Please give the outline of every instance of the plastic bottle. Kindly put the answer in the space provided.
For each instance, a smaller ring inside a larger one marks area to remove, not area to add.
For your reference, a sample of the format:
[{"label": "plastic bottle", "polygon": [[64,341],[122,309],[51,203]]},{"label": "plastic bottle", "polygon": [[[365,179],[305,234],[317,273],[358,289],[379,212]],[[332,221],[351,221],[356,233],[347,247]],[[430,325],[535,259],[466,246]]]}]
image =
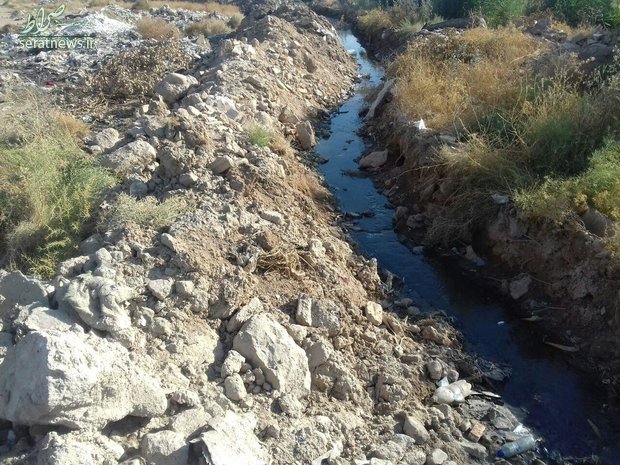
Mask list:
[{"label": "plastic bottle", "polygon": [[503,445],[497,453],[497,456],[503,458],[509,458],[535,448],[536,446],[536,442],[534,438],[529,436],[518,439],[517,441],[507,443]]}]

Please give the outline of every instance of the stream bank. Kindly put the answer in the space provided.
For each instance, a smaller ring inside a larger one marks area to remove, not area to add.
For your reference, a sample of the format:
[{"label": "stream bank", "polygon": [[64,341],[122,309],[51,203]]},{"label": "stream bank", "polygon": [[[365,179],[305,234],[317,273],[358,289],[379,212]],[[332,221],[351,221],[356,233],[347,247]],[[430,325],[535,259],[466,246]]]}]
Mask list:
[{"label": "stream bank", "polygon": [[[366,58],[362,46],[350,32],[342,32],[341,37],[346,48],[354,52],[361,67],[361,74],[365,77],[355,96],[341,107],[330,122],[330,136],[318,144],[316,152],[328,162],[320,166],[326,182],[340,202],[345,218],[353,219],[350,235],[364,255],[377,258],[380,267],[393,273],[403,280],[401,291],[414,300],[416,306],[427,312],[441,309],[454,320],[457,328],[463,333],[466,349],[487,360],[510,367],[510,377],[495,384],[506,403],[520,413],[520,419],[543,437],[550,452],[548,459],[561,456],[586,457],[593,454],[601,454],[603,463],[613,464],[620,460],[620,450],[617,446],[618,428],[608,404],[605,390],[585,373],[568,364],[562,355],[542,342],[542,338],[531,331],[531,323],[522,322],[495,294],[471,285],[450,262],[427,255],[423,248],[410,243],[408,248],[394,230],[395,208],[388,198],[377,191],[371,177],[352,176],[358,169],[357,159],[368,152],[371,143],[358,135],[365,122],[359,115],[364,113],[366,106],[361,88],[381,84],[382,71]],[[592,430],[588,420],[599,426],[602,437]]]}]

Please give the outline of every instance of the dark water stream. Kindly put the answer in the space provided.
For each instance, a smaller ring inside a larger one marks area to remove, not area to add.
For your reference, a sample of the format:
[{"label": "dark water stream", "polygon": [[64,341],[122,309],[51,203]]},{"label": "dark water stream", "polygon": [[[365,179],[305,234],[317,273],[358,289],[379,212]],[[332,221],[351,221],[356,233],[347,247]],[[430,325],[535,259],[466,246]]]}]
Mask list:
[{"label": "dark water stream", "polygon": [[[575,457],[600,456],[602,464],[620,465],[619,421],[605,412],[606,398],[601,388],[586,375],[567,365],[563,355],[545,345],[528,324],[514,318],[496,299],[462,280],[457,272],[441,262],[414,252],[400,241],[391,226],[394,210],[390,208],[388,199],[375,188],[370,178],[348,176],[346,171],[357,170],[356,159],[368,150],[366,141],[357,133],[364,121],[357,115],[364,105],[362,93],[358,91],[332,117],[329,138],[322,140],[315,150],[327,162],[320,167],[326,181],[339,200],[343,212],[359,213],[371,210],[375,216],[361,218],[354,224],[360,229],[351,233],[361,252],[369,257],[376,257],[380,266],[404,279],[404,292],[415,300],[421,308],[441,308],[454,318],[456,326],[465,336],[468,350],[488,360],[510,364],[512,376],[498,388],[498,392],[526,426],[534,431],[552,453]],[[380,84],[382,71],[366,58],[360,43],[350,32],[340,32],[345,47],[356,55],[364,79],[359,86]],[[588,423],[589,418],[603,433],[600,439]]]}]

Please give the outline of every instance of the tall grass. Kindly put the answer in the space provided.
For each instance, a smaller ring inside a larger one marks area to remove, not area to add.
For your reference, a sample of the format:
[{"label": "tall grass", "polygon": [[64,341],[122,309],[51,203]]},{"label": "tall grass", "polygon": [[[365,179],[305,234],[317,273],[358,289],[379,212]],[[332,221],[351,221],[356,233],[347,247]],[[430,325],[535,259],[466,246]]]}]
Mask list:
[{"label": "tall grass", "polygon": [[1,250],[4,266],[19,267],[28,272],[48,278],[54,274],[57,263],[75,253],[81,240],[92,225],[92,214],[102,191],[115,183],[113,176],[100,166],[94,158],[81,151],[67,121],[66,116],[58,120],[53,112],[44,112],[45,105],[31,104],[21,99],[20,104],[38,113],[24,116],[24,124],[30,119],[41,119],[29,126],[16,127],[15,120],[0,119],[0,126],[5,134],[11,133],[10,137],[0,140],[0,236],[2,243]]},{"label": "tall grass", "polygon": [[504,28],[496,31],[485,29],[470,29],[461,35],[451,34],[446,37],[432,37],[424,41],[417,41],[390,66],[389,74],[399,78],[396,89],[398,103],[403,112],[413,119],[424,119],[430,127],[446,128],[451,127],[459,128],[468,127],[499,106],[511,106],[519,97],[522,91],[521,87],[520,70],[528,57],[545,49],[544,45],[512,28]]},{"label": "tall grass", "polygon": [[501,28],[497,30],[478,29],[440,39],[434,38],[414,45],[392,64],[388,74],[399,79],[396,89],[396,104],[412,119],[425,118],[429,127],[456,133],[467,141],[462,150],[442,149],[435,161],[443,179],[443,205],[435,215],[428,235],[432,241],[447,243],[460,239],[471,239],[472,233],[494,215],[498,208],[492,197],[497,194],[513,198],[523,214],[535,220],[564,221],[582,213],[589,208],[595,208],[617,222],[620,218],[620,142],[615,141],[620,129],[619,116],[620,87],[613,78],[606,81],[575,75],[573,63],[556,66],[552,74],[537,75],[532,60],[545,50],[544,46],[515,29]]}]

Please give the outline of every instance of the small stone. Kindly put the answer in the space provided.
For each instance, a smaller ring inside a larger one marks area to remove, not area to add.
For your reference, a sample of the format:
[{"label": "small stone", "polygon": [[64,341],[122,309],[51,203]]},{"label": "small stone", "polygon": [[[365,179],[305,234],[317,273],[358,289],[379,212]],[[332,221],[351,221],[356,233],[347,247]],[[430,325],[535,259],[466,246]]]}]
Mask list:
[{"label": "small stone", "polygon": [[474,442],[478,442],[482,436],[486,428],[486,426],[479,422],[474,422],[469,432],[468,436],[470,440]]},{"label": "small stone", "polygon": [[445,463],[448,457],[447,453],[440,449],[434,449],[427,457],[426,465],[441,465]]},{"label": "small stone", "polygon": [[359,164],[360,168],[364,169],[365,168],[377,168],[383,165],[387,162],[388,157],[388,153],[387,149],[382,151],[376,151],[369,154],[360,159]]},{"label": "small stone", "polygon": [[198,180],[198,176],[194,173],[186,173],[179,176],[179,183],[185,187],[190,187],[194,185]]},{"label": "small stone", "polygon": [[189,453],[189,447],[181,434],[173,431],[162,431],[154,433],[150,433],[144,436],[141,446],[141,455],[150,463],[156,463],[159,465],[176,465],[187,462]]},{"label": "small stone", "polygon": [[234,165],[234,161],[228,156],[220,156],[211,163],[210,168],[214,174],[218,175],[224,173],[230,169]]},{"label": "small stone", "polygon": [[436,381],[442,378],[443,371],[443,367],[441,363],[440,362],[436,360],[432,360],[426,364],[426,368],[429,374],[429,376],[432,380]]},{"label": "small stone", "polygon": [[366,317],[373,325],[378,326],[382,324],[383,316],[383,309],[381,305],[375,302],[369,301],[366,305]]},{"label": "small stone", "polygon": [[261,218],[272,223],[279,225],[283,224],[284,220],[284,218],[282,214],[278,212],[274,211],[270,211],[268,210],[266,211],[265,211],[260,214]]},{"label": "small stone", "polygon": [[488,454],[487,449],[482,445],[478,443],[473,443],[465,441],[458,443],[468,454],[474,458],[481,460],[485,459]]},{"label": "small stone", "polygon": [[172,293],[173,279],[157,279],[149,281],[147,288],[158,300],[163,301]]},{"label": "small stone", "polygon": [[247,394],[243,380],[238,373],[227,377],[224,383],[225,393],[228,398],[233,401],[239,401],[245,398]]},{"label": "small stone", "polygon": [[195,288],[194,282],[187,280],[177,281],[175,284],[175,289],[177,293],[182,297],[188,298],[193,296]]},{"label": "small stone", "polygon": [[424,444],[430,440],[430,435],[422,422],[412,416],[406,416],[404,423],[404,433],[408,436],[414,439],[416,444]]},{"label": "small stone", "polygon": [[301,325],[308,326],[312,326],[312,300],[310,296],[304,293],[299,298],[297,307],[296,318],[297,323]]},{"label": "small stone", "polygon": [[327,362],[329,359],[333,352],[333,348],[329,342],[324,340],[313,343],[306,351],[308,358],[308,363],[311,370]]},{"label": "small stone", "polygon": [[519,299],[529,292],[529,289],[532,282],[532,278],[528,275],[524,275],[519,278],[510,282],[509,289],[510,287],[510,293],[511,297],[515,300]]},{"label": "small stone", "polygon": [[172,251],[177,252],[176,239],[171,235],[167,233],[163,233],[160,238],[161,243]]},{"label": "small stone", "polygon": [[316,137],[312,126],[308,120],[297,125],[296,130],[297,138],[303,150],[308,150],[312,148],[316,143]]},{"label": "small stone", "polygon": [[221,377],[226,378],[234,374],[238,374],[241,370],[245,362],[245,358],[241,354],[234,350],[230,350],[222,366],[221,371]]}]

